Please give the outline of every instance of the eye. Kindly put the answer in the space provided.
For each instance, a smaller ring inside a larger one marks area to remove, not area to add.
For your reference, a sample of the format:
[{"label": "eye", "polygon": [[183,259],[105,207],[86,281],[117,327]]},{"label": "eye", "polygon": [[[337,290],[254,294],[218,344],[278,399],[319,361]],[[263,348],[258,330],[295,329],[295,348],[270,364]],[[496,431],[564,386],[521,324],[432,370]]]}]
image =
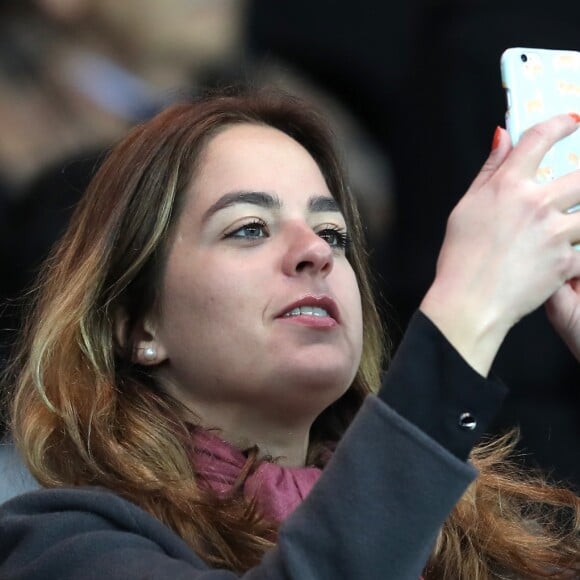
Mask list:
[{"label": "eye", "polygon": [[317,235],[327,242],[332,248],[340,250],[346,250],[349,245],[351,240],[346,231],[336,226],[325,227],[317,232]]},{"label": "eye", "polygon": [[262,221],[256,219],[245,224],[233,231],[225,234],[225,238],[235,239],[254,240],[269,237],[269,233],[266,224]]}]

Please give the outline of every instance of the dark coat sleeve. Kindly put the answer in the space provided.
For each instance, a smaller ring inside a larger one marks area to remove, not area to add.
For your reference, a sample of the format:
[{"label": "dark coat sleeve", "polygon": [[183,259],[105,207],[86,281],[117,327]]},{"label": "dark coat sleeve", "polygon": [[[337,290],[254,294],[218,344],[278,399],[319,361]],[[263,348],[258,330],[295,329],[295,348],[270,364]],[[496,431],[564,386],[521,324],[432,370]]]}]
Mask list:
[{"label": "dark coat sleeve", "polygon": [[[303,503],[282,526],[277,546],[266,555],[261,565],[248,572],[243,578],[260,580],[351,579],[418,580],[440,527],[455,504],[476,475],[476,470],[382,401],[382,391],[380,397],[370,396],[348,430],[317,485]],[[225,580],[236,577],[231,572],[210,569],[168,528],[135,506],[107,491],[80,488],[39,491],[16,498],[0,507],[0,580],[41,580],[104,579],[111,580],[156,579]],[[413,348],[399,348],[397,365],[426,365],[417,380],[431,382],[436,391],[442,387],[438,382],[456,375],[452,366],[462,367],[461,380],[471,382],[475,390],[488,384],[468,368],[460,358],[432,356],[441,346],[442,336],[419,327],[409,331],[423,336],[412,342]],[[398,386],[387,378],[383,389],[394,389]],[[413,379],[408,378],[405,388],[413,389]],[[419,341],[422,352],[413,351]]]},{"label": "dark coat sleeve", "polygon": [[486,431],[507,394],[506,386],[496,381],[488,380],[474,372],[428,318],[419,311],[413,316],[400,348],[402,356],[395,357],[378,396],[392,408],[462,460],[467,460],[470,451]]}]

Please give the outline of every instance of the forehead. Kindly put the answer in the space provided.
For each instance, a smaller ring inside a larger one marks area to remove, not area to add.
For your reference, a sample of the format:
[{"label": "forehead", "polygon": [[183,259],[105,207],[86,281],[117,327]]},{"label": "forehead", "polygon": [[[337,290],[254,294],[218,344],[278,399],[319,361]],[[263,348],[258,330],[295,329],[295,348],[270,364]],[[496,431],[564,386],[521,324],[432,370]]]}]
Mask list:
[{"label": "forehead", "polygon": [[200,158],[200,162],[192,183],[192,188],[198,201],[204,205],[211,203],[219,196],[232,191],[260,191],[276,194],[281,200],[299,197],[303,194],[305,200],[312,196],[331,195],[321,171],[314,159],[302,145],[280,130],[267,126],[246,123],[227,127],[210,139]]}]

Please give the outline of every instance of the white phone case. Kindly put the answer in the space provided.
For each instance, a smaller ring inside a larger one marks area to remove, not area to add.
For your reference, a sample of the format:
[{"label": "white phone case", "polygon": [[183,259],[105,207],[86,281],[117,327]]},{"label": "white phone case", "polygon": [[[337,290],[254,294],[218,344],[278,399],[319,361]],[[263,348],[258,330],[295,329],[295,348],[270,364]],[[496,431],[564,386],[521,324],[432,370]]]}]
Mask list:
[{"label": "white phone case", "polygon": [[[524,131],[532,125],[561,113],[580,113],[580,52],[529,48],[509,48],[501,56],[501,76],[507,99],[506,127],[515,146]],[[536,178],[540,182],[547,182],[572,171],[580,169],[580,129],[573,134],[554,145],[541,162]]]}]

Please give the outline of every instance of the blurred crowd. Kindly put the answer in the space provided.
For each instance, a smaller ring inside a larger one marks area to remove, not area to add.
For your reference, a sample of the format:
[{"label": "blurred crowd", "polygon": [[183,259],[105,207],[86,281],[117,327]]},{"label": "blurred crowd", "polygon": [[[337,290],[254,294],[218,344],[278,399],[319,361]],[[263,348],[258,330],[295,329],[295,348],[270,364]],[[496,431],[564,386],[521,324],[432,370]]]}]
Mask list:
[{"label": "blurred crowd", "polygon": [[[0,359],[5,366],[38,265],[65,226],[75,204],[109,147],[129,128],[170,103],[196,95],[210,86],[241,83],[275,84],[312,100],[330,117],[363,212],[386,323],[396,348],[397,340],[432,278],[447,216],[488,154],[495,126],[504,122],[505,99],[499,76],[499,56],[509,46],[580,49],[580,4],[569,0],[555,0],[548,5],[537,0],[408,0],[396,3],[373,0],[294,0],[290,2],[251,0],[0,0],[0,299],[2,303]],[[520,427],[524,461],[543,467],[580,488],[580,376],[578,364],[553,334],[541,310],[521,322],[510,334],[493,371],[511,387],[511,394],[494,430]]]}]

